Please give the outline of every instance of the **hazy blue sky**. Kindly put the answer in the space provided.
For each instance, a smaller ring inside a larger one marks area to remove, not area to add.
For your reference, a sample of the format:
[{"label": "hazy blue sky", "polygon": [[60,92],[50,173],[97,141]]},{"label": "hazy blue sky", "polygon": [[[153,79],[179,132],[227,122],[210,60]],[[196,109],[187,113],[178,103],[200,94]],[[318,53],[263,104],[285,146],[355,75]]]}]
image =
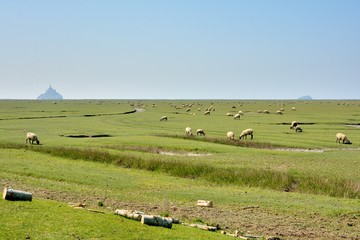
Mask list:
[{"label": "hazy blue sky", "polygon": [[154,0],[63,0],[59,1],[39,0],[0,0],[0,99],[35,99],[51,85],[67,99],[190,99],[292,99],[308,94],[315,99],[360,99],[360,0]]}]

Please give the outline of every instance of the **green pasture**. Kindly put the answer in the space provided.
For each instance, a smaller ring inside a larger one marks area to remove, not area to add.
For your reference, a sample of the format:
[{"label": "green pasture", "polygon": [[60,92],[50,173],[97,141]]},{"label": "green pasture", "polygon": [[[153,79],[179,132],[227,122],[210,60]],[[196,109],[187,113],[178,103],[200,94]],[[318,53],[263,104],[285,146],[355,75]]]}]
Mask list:
[{"label": "green pasture", "polygon": [[[2,185],[34,192],[34,201],[30,203],[0,201],[1,209],[12,217],[0,221],[0,236],[14,240],[10,234],[15,234],[15,239],[22,239],[28,236],[41,239],[73,238],[77,236],[86,239],[96,238],[159,239],[191,239],[194,234],[200,239],[222,239],[226,236],[194,229],[184,230],[185,226],[176,225],[172,230],[150,227],[113,215],[112,211],[124,203],[154,205],[164,214],[177,215],[170,206],[180,206],[192,208],[197,199],[211,199],[221,208],[237,209],[251,205],[261,206],[271,212],[292,213],[316,213],[331,218],[359,210],[360,182],[360,100],[318,100],[314,101],[270,100],[72,100],[52,101],[20,100],[1,100],[0,106],[0,177]],[[85,198],[91,207],[103,210],[104,214],[71,209],[66,203],[80,201]],[[36,132],[41,144],[31,146],[25,143],[26,132]],[[336,132],[344,132],[354,144],[350,145],[335,143]],[[246,128],[254,128],[254,139],[239,140],[238,135]],[[295,119],[304,131],[299,134],[288,128]],[[225,138],[227,130],[235,133],[236,141],[230,141]],[[244,112],[239,121],[225,114]],[[190,126],[195,135],[186,138],[184,129]],[[206,136],[196,136],[197,128],[205,129]],[[68,219],[64,228],[58,227],[60,219]],[[176,215],[191,223],[199,220]],[[213,110],[209,116],[203,114],[211,105]],[[214,224],[211,219],[200,219],[209,224]],[[160,121],[161,117],[166,115],[169,121]],[[258,113],[267,109],[271,114]],[[283,107],[283,114],[275,114]]]},{"label": "green pasture", "polygon": [[[196,222],[212,225],[220,224],[224,228],[223,222],[219,223],[202,217],[189,216],[176,212],[176,207],[180,206],[195,212],[199,211],[195,206],[197,199],[210,199],[214,202],[217,209],[231,209],[235,211],[241,211],[248,206],[260,206],[272,215],[283,214],[288,217],[293,214],[301,214],[307,217],[312,214],[320,215],[326,219],[353,213],[357,211],[359,204],[359,200],[327,197],[327,196],[279,192],[257,188],[212,184],[205,181],[175,177],[147,171],[122,168],[109,164],[55,157],[44,154],[22,149],[7,149],[0,151],[1,184],[28,191],[33,193],[33,202],[14,202],[1,200],[0,204],[4,218],[0,222],[2,239],[23,239],[27,237],[39,239],[71,239],[75,238],[86,239],[218,239],[230,239],[222,234],[203,231],[175,224],[171,230],[157,227],[143,226],[138,222],[120,217],[113,214],[114,210],[118,208],[124,208],[124,203],[140,205],[149,205],[160,214],[173,216],[189,223]],[[67,204],[79,202],[85,202],[87,206],[100,212],[89,212],[85,210],[74,209]],[[350,231],[354,229],[340,229],[344,231]],[[100,208],[98,202],[103,204]]]},{"label": "green pasture", "polygon": [[[309,148],[342,147],[335,144],[335,134],[340,131],[346,133],[354,143],[353,148],[359,141],[358,128],[349,127],[344,124],[359,124],[360,112],[359,101],[259,101],[219,100],[215,101],[183,100],[117,100],[99,101],[95,100],[61,101],[17,101],[1,101],[0,119],[1,123],[1,138],[11,142],[22,139],[28,131],[36,132],[47,146],[57,141],[78,145],[90,143],[74,139],[60,139],[60,135],[81,134],[112,134],[112,139],[100,139],[100,143],[121,141],[125,138],[130,141],[132,140],[127,138],[146,137],[161,134],[184,134],[185,127],[190,126],[194,131],[198,128],[202,128],[206,131],[207,137],[225,137],[227,131],[233,131],[238,136],[244,128],[253,128],[255,132],[254,141],[284,145],[282,146]],[[296,134],[286,125],[295,120],[300,122],[304,132],[300,134]],[[244,114],[240,120],[235,120],[231,117],[226,117],[226,113],[235,113],[242,110]],[[215,111],[211,111],[211,116],[203,116],[205,108],[214,106]],[[159,118],[164,115],[168,116],[169,121],[160,123]],[[121,114],[135,109],[143,109],[135,114]],[[271,114],[260,114],[256,111],[265,109],[269,110]],[[285,110],[283,115],[274,114],[280,107]],[[191,108],[181,106],[184,104],[192,104]],[[291,111],[292,106],[296,107],[296,111]],[[139,139],[134,139],[136,144]],[[165,142],[171,141],[167,138]],[[185,111],[190,108],[190,112]]]},{"label": "green pasture", "polygon": [[6,221],[0,220],[1,234],[1,239],[193,239],[194,235],[198,239],[229,239],[229,237],[213,232],[206,232],[180,225],[175,225],[170,229],[149,226],[143,225],[138,222],[117,216],[111,213],[92,212],[84,210],[78,210],[70,208],[67,204],[48,200],[35,200],[31,202],[8,202],[0,201],[3,216],[6,216]]}]

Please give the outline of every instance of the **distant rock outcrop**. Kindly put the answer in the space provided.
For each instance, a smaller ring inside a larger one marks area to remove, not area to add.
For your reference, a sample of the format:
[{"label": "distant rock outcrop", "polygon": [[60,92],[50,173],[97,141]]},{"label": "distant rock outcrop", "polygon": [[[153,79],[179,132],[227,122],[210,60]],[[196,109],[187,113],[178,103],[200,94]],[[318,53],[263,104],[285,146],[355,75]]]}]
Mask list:
[{"label": "distant rock outcrop", "polygon": [[43,100],[58,99],[63,99],[62,95],[57,92],[57,91],[50,86],[46,91],[46,92],[40,95],[37,99],[39,100]]},{"label": "distant rock outcrop", "polygon": [[312,100],[312,97],[308,95],[304,95],[306,96],[299,97],[298,100]]}]

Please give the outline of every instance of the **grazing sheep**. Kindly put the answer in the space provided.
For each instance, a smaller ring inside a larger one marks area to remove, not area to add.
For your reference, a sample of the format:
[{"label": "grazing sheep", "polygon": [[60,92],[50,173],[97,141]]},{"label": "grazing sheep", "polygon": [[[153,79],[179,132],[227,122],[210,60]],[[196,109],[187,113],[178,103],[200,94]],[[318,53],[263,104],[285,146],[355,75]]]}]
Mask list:
[{"label": "grazing sheep", "polygon": [[32,144],[34,143],[34,140],[39,146],[40,142],[36,134],[31,132],[28,132],[26,136],[26,143],[28,142]]},{"label": "grazing sheep", "polygon": [[227,114],[226,112],[226,116],[233,116],[233,114],[228,112]]},{"label": "grazing sheep", "polygon": [[212,111],[210,110],[215,111],[215,108],[212,106],[209,107],[204,110],[207,111]]},{"label": "grazing sheep", "polygon": [[205,136],[205,133],[203,129],[197,129],[196,131],[196,135],[201,135]]},{"label": "grazing sheep", "polygon": [[276,114],[282,115],[284,113],[280,110],[276,111]]},{"label": "grazing sheep", "polygon": [[167,121],[168,119],[168,117],[166,116],[162,116],[160,119],[160,121]]},{"label": "grazing sheep", "polygon": [[193,135],[192,130],[190,127],[186,127],[185,130],[186,135],[188,136],[192,136]]},{"label": "grazing sheep", "polygon": [[295,129],[296,132],[303,132],[302,128],[300,126],[296,126]]},{"label": "grazing sheep", "polygon": [[240,114],[238,113],[234,115],[234,119],[236,120],[240,120]]},{"label": "grazing sheep", "polygon": [[292,111],[296,111],[296,108],[294,107],[292,107]]},{"label": "grazing sheep", "polygon": [[241,111],[239,111],[238,114],[243,115],[243,112]]},{"label": "grazing sheep", "polygon": [[267,110],[263,110],[262,113],[269,114],[271,113]]},{"label": "grazing sheep", "polygon": [[349,140],[345,134],[341,133],[337,133],[336,136],[336,142],[339,142],[340,144],[341,140],[343,144],[352,144],[350,140]]},{"label": "grazing sheep", "polygon": [[230,140],[234,140],[235,139],[235,135],[234,132],[230,131],[228,132],[227,133],[227,138]]},{"label": "grazing sheep", "polygon": [[242,132],[239,137],[239,139],[245,138],[246,139],[248,134],[249,135],[251,136],[251,139],[253,139],[253,129],[247,129],[243,131]]},{"label": "grazing sheep", "polygon": [[210,111],[208,110],[206,111],[205,111],[204,115],[210,115]]},{"label": "grazing sheep", "polygon": [[297,121],[293,121],[291,124],[290,129],[292,129],[298,125]]}]

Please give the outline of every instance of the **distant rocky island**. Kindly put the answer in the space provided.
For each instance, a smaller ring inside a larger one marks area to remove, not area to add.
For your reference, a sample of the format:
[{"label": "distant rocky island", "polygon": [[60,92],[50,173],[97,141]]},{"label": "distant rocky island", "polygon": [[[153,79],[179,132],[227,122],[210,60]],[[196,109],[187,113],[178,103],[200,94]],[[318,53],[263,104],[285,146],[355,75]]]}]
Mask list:
[{"label": "distant rocky island", "polygon": [[299,97],[298,100],[312,100],[312,97],[308,95],[304,95],[306,96]]},{"label": "distant rocky island", "polygon": [[63,99],[62,95],[56,91],[56,90],[51,87],[51,84],[50,86],[46,91],[46,92],[40,95],[37,99],[40,100],[52,100],[57,99],[55,100]]}]

